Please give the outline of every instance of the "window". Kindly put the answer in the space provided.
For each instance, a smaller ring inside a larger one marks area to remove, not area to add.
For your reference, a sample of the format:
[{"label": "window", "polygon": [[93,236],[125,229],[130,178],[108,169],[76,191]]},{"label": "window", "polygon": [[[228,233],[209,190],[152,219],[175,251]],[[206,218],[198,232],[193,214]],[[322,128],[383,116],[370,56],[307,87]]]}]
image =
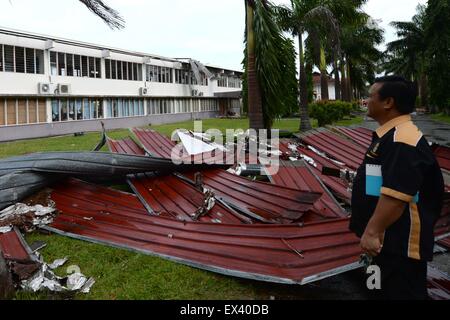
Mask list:
[{"label": "window", "polygon": [[33,49],[26,48],[25,54],[26,58],[26,73],[36,73],[35,64],[35,50]]},{"label": "window", "polygon": [[79,77],[81,77],[82,76],[81,71],[81,56],[79,55],[74,55],[74,76]]},{"label": "window", "polygon": [[122,72],[123,80],[128,80],[128,72],[127,67],[128,69],[128,64],[127,62],[123,62],[122,65]]},{"label": "window", "polygon": [[133,63],[129,62],[128,63],[128,79],[130,80],[134,80],[133,73]]},{"label": "window", "polygon": [[63,53],[58,53],[58,75],[63,76],[67,75],[66,74],[65,59],[65,54]]},{"label": "window", "polygon": [[111,61],[108,59],[106,59],[105,62],[105,73],[106,79],[111,79]]},{"label": "window", "polygon": [[15,71],[14,62],[14,47],[12,46],[5,45],[4,48],[4,55],[5,67],[5,71],[9,72],[13,72]]},{"label": "window", "polygon": [[[0,72],[4,71],[3,55],[3,45],[0,45]],[[1,107],[0,109],[0,114],[1,112]]]},{"label": "window", "polygon": [[116,68],[117,65],[115,60],[113,60],[111,61],[112,69],[112,79],[117,79]]},{"label": "window", "polygon": [[82,77],[88,77],[88,57],[84,56],[82,56]]},{"label": "window", "polygon": [[117,78],[118,80],[122,80],[122,61],[117,61]]},{"label": "window", "polygon": [[67,70],[67,76],[73,76],[73,55],[71,54],[66,54]]},{"label": "window", "polygon": [[101,59],[99,58],[95,58],[95,77],[97,78],[101,78]]},{"label": "window", "polygon": [[21,73],[25,73],[25,57],[24,48],[20,47],[15,47],[15,58],[16,68],[16,72]]},{"label": "window", "polygon": [[35,65],[36,73],[39,74],[44,74],[44,51],[42,50],[35,49]]},{"label": "window", "polygon": [[89,65],[89,77],[91,78],[95,78],[96,76],[95,63],[95,59],[92,57],[88,57]]}]

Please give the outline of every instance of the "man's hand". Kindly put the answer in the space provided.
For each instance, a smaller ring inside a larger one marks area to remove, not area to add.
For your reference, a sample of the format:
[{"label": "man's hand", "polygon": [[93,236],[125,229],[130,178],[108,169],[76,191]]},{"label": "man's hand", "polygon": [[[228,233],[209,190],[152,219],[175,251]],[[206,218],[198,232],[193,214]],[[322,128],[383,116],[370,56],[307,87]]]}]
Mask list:
[{"label": "man's hand", "polygon": [[404,211],[407,204],[402,201],[385,195],[381,195],[374,213],[368,224],[360,242],[361,247],[363,251],[373,257],[377,256],[381,251],[384,239],[385,230],[400,218]]},{"label": "man's hand", "polygon": [[371,256],[374,257],[380,254],[382,248],[384,235],[382,234],[377,234],[371,233],[366,230],[363,235],[360,242],[360,245],[364,253],[366,253]]}]

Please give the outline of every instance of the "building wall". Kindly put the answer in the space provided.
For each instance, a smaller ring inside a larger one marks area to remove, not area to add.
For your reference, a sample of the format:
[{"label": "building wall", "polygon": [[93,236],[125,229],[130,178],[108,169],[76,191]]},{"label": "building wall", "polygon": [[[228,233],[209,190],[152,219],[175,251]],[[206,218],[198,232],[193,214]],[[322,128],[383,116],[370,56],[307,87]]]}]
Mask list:
[{"label": "building wall", "polygon": [[[214,94],[220,92],[234,92],[240,89],[240,72],[212,67],[208,69],[219,77],[208,80],[208,84],[184,84],[176,83],[176,69],[186,71],[189,65],[184,61],[99,46],[62,39],[49,39],[49,37],[0,29],[0,141],[66,134],[82,131],[99,130],[102,119],[111,129],[134,126],[175,122],[198,118],[219,116],[219,102],[221,98],[215,98]],[[239,110],[239,99],[221,99],[234,111]],[[66,94],[59,92],[57,86],[62,84],[70,86],[70,92]],[[6,70],[11,68],[11,46],[13,46],[13,56],[17,59],[14,70]],[[48,84],[50,88],[49,93],[43,93],[38,89],[42,84]],[[93,113],[83,110],[85,102],[97,110]],[[109,79],[107,77],[132,77],[131,72],[137,80]],[[172,83],[158,82],[169,77],[169,73]],[[121,112],[111,112],[118,105],[120,110],[132,110]],[[131,101],[125,109],[121,107],[122,102]],[[165,72],[163,78],[157,76],[161,70]],[[133,109],[133,100],[138,105],[139,109]],[[142,88],[147,88],[147,94],[141,94]],[[219,83],[218,79],[230,80]],[[184,73],[187,80],[191,75]],[[141,70],[135,70],[134,64]],[[58,116],[54,117],[56,108]]]},{"label": "building wall", "polygon": [[[329,99],[331,100],[335,100],[336,98],[335,91],[335,87],[334,83],[329,83],[328,85],[328,89]],[[321,87],[320,83],[314,85],[313,89],[316,93],[317,94],[315,98],[315,100],[321,100]]]}]

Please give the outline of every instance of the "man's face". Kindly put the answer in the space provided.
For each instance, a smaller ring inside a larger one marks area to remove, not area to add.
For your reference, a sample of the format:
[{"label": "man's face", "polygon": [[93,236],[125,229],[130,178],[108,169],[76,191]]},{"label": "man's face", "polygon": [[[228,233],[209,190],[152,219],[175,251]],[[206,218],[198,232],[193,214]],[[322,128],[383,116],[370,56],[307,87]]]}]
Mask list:
[{"label": "man's face", "polygon": [[381,101],[378,93],[382,86],[382,84],[380,83],[376,83],[371,86],[371,87],[369,91],[368,108],[367,115],[372,118],[376,120],[381,113],[382,115],[382,113],[384,109],[384,104],[382,100]]}]

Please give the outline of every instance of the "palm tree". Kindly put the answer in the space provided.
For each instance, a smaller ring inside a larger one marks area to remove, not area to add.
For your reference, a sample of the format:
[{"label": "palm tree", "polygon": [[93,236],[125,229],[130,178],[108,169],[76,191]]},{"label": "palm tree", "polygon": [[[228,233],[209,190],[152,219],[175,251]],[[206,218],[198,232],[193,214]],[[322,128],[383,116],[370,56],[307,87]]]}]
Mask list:
[{"label": "palm tree", "polygon": [[284,6],[279,6],[277,9],[279,23],[284,30],[290,32],[294,37],[298,37],[299,45],[298,51],[299,59],[299,68],[300,72],[299,79],[299,85],[300,97],[299,101],[300,121],[300,131],[306,131],[312,129],[308,113],[308,101],[307,78],[305,67],[305,53],[303,41],[303,36],[306,32],[311,37],[316,39],[311,42],[318,44],[319,48],[320,56],[321,81],[327,84],[322,86],[322,93],[326,99],[328,96],[328,82],[326,70],[326,62],[324,58],[325,44],[326,40],[320,38],[324,29],[333,30],[337,35],[338,31],[336,21],[328,5],[328,1],[322,0],[291,0],[291,8]]},{"label": "palm tree", "polygon": [[78,0],[82,3],[90,10],[99,17],[112,29],[119,29],[124,28],[125,21],[119,14],[117,11],[107,5],[101,0]]},{"label": "palm tree", "polygon": [[388,43],[386,55],[387,57],[384,66],[386,72],[402,75],[406,78],[418,84],[422,105],[428,108],[427,97],[427,81],[425,71],[426,55],[427,45],[425,35],[425,27],[424,23],[425,17],[425,6],[419,5],[417,8],[417,14],[413,17],[411,22],[405,22],[395,21],[390,24],[397,29],[397,33],[398,39]]},{"label": "palm tree", "polygon": [[283,36],[282,31],[276,23],[273,4],[265,0],[246,0],[246,34],[245,38],[246,44],[244,64],[245,69],[244,82],[244,97],[247,101],[246,105],[248,109],[250,128],[257,129],[270,129],[275,118],[288,113],[296,103],[298,93],[296,80],[295,57],[295,52],[292,40]]},{"label": "palm tree", "polygon": [[353,21],[355,22],[344,25],[341,29],[341,42],[343,55],[341,60],[342,90],[342,98],[346,101],[351,101],[356,95],[356,93],[361,92],[367,87],[367,83],[373,82],[378,69],[379,62],[382,57],[382,53],[377,48],[383,41],[383,30],[377,26],[375,22],[371,20],[370,16],[363,12],[359,12],[359,18]]}]

